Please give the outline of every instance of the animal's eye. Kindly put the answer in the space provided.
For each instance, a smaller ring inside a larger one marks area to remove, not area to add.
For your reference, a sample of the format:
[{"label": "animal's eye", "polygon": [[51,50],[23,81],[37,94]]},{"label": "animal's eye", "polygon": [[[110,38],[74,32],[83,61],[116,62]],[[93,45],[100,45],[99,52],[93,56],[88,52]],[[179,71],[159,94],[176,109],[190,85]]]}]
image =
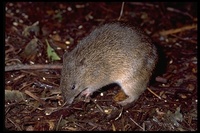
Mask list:
[{"label": "animal's eye", "polygon": [[74,90],[75,89],[75,85],[72,85],[72,88],[70,89]]}]

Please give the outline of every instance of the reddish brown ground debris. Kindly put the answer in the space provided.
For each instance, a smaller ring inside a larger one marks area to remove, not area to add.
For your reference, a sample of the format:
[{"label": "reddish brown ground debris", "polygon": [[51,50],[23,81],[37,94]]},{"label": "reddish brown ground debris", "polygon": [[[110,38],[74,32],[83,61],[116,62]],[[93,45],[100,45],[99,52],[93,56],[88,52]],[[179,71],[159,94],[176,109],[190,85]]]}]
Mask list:
[{"label": "reddish brown ground debris", "polygon": [[[117,105],[115,101],[118,97],[117,92],[121,89],[115,85],[108,86],[102,93],[98,93],[92,97],[92,101],[88,103],[80,102],[76,102],[69,107],[62,108],[63,102],[58,89],[60,78],[60,69],[30,69],[11,71],[5,71],[5,129],[8,130],[40,131],[57,130],[78,131],[90,130],[133,131],[192,131],[197,130],[197,3],[153,3],[131,2],[125,2],[122,15],[120,21],[126,22],[140,26],[153,40],[157,44],[160,58],[157,68],[150,84],[150,89],[153,91],[146,90],[132,106],[123,108]],[[5,4],[5,65],[8,66],[18,64],[61,64],[63,60],[52,61],[47,57],[46,39],[61,59],[64,52],[67,48],[72,49],[82,37],[86,36],[92,29],[101,24],[118,20],[121,11],[122,3],[106,3],[102,2],[90,3],[61,3],[53,2],[49,3],[25,2],[9,2]]]}]

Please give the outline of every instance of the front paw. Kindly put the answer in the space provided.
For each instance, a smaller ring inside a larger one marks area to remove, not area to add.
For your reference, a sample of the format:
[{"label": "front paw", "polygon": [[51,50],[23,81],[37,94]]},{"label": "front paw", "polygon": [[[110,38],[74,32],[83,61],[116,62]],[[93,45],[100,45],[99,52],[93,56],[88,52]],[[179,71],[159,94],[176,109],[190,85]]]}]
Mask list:
[{"label": "front paw", "polygon": [[91,99],[90,94],[86,93],[88,94],[84,93],[80,93],[82,94],[79,96],[79,101],[83,101],[87,103],[89,103]]}]

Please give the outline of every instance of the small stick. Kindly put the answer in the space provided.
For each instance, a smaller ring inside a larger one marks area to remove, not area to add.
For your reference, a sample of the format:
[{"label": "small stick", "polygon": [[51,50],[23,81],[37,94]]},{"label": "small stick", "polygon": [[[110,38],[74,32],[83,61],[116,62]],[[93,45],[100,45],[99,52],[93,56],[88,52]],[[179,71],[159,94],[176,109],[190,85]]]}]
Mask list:
[{"label": "small stick", "polygon": [[194,25],[189,25],[181,27],[176,29],[172,29],[164,31],[161,31],[160,34],[164,36],[165,35],[173,34],[178,33],[184,31],[193,29],[197,29],[197,24],[192,24]]},{"label": "small stick", "polygon": [[15,127],[19,129],[19,131],[23,131],[22,130],[18,124],[15,123],[17,122],[13,122],[10,118],[7,118]]},{"label": "small stick", "polygon": [[25,90],[25,94],[26,94],[38,101],[44,105],[45,105],[45,102],[35,95],[29,91],[27,90]]},{"label": "small stick", "polygon": [[118,22],[121,18],[123,13],[124,5],[125,2],[122,2],[121,11],[120,10],[120,15],[118,19]]},{"label": "small stick", "polygon": [[18,65],[5,66],[5,71],[12,71],[17,70],[30,69],[30,70],[37,69],[61,69],[62,67],[62,65],[60,64],[48,65],[50,64],[44,65],[40,64],[30,65],[16,64]]},{"label": "small stick", "polygon": [[115,118],[115,120],[119,119],[122,115],[123,111],[123,108],[122,108],[119,115],[117,115],[119,116]]},{"label": "small stick", "polygon": [[137,123],[130,117],[130,119],[133,123],[134,121],[134,125],[135,124],[139,127],[144,131],[146,130]]},{"label": "small stick", "polygon": [[154,95],[160,99],[163,99],[155,93],[148,87],[147,88],[148,92],[149,91]]},{"label": "small stick", "polygon": [[100,111],[104,113],[106,113],[104,111],[94,100],[90,99],[94,104],[95,102],[95,104]]},{"label": "small stick", "polygon": [[186,39],[173,34],[171,34],[171,36],[179,39],[183,41],[189,42],[190,43],[197,44],[197,41],[196,40]]},{"label": "small stick", "polygon": [[61,115],[58,122],[56,127],[56,131],[58,131],[59,126],[63,117],[63,115]]}]

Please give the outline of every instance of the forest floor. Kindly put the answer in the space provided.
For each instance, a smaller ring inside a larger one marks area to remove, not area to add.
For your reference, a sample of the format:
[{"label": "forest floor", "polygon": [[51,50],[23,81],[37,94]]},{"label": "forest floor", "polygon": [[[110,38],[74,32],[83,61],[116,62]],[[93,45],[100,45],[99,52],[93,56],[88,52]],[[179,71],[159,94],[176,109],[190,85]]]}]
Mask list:
[{"label": "forest floor", "polygon": [[[5,130],[26,131],[104,131],[106,130],[113,131],[197,131],[197,28],[197,3],[181,3],[177,2],[171,3],[162,3],[122,2],[108,3],[103,2],[85,3],[33,2],[9,2],[5,4],[5,108]],[[115,100],[119,97],[120,86],[114,85],[107,86],[105,90],[93,96],[88,104],[82,101],[77,101],[69,107],[65,107],[59,88],[62,64],[62,56],[66,50],[72,50],[82,38],[88,35],[93,29],[99,25],[114,21],[127,22],[139,26],[144,32],[150,36],[158,48],[159,56],[159,61],[153,77],[148,88],[131,106],[123,107],[117,104]]]}]

